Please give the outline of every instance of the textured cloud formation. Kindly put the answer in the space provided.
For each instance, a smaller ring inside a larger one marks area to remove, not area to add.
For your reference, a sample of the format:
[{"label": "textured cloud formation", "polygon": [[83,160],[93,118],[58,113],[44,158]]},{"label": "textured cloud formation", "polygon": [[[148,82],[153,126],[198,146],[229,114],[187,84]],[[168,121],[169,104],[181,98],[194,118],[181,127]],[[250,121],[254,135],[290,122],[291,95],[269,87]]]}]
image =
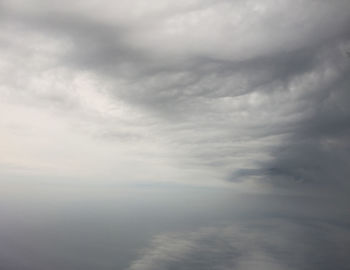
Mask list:
[{"label": "textured cloud formation", "polygon": [[345,227],[311,221],[304,223],[276,220],[253,222],[237,224],[237,226],[204,228],[197,231],[178,234],[165,234],[155,237],[150,248],[145,250],[143,255],[130,266],[129,270],[168,269],[235,269],[239,270],[250,269],[274,269],[278,270],[307,269],[348,269],[350,261],[345,251],[350,247],[349,237],[350,231]]},{"label": "textured cloud formation", "polygon": [[[79,126],[86,126],[95,135],[120,141],[134,139],[141,149],[153,144],[155,156],[154,165],[149,165],[151,175],[163,174],[164,179],[176,174],[184,179],[225,179],[236,183],[258,178],[276,178],[276,182],[333,182],[345,184],[349,172],[345,163],[349,156],[348,132],[349,102],[348,87],[349,59],[345,56],[349,46],[349,1],[265,1],[151,1],[146,3],[142,1],[87,1],[31,1],[2,1],[2,71],[3,75],[2,91],[16,100],[73,111],[73,115],[78,116]],[[170,173],[157,171],[162,165],[172,168]],[[150,155],[149,150],[136,151],[135,155]],[[137,157],[130,156],[130,164]]]}]

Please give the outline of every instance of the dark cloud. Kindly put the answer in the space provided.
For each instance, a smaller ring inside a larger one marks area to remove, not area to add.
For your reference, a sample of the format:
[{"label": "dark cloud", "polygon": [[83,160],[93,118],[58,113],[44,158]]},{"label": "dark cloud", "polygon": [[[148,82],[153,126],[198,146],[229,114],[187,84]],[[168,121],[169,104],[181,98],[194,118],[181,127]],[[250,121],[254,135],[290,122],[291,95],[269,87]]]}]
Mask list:
[{"label": "dark cloud", "polygon": [[309,108],[305,114],[303,119],[282,146],[277,147],[272,153],[274,158],[267,170],[268,177],[275,178],[277,184],[279,179],[283,180],[286,179],[292,182],[307,183],[313,185],[325,185],[329,187],[334,185],[341,189],[345,187],[348,191],[349,183],[348,181],[350,173],[347,163],[350,157],[349,146],[349,137],[350,125],[348,120],[350,116],[350,111],[347,105],[350,101],[349,88],[350,82],[348,78],[349,68],[346,68],[342,73],[338,74],[338,78],[328,85],[323,85],[319,91],[309,98],[307,104]]}]

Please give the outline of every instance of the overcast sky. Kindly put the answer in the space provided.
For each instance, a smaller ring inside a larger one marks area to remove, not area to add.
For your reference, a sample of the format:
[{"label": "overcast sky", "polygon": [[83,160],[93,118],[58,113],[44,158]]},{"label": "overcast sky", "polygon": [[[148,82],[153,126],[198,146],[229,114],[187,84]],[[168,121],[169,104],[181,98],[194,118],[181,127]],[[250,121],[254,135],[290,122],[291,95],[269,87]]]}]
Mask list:
[{"label": "overcast sky", "polygon": [[[161,187],[167,195],[170,189],[184,188],[189,193],[204,189],[228,189],[235,193],[277,196],[285,208],[276,212],[298,216],[298,220],[258,221],[195,229],[191,231],[155,235],[145,252],[128,265],[131,270],[190,269],[348,269],[345,250],[350,247],[349,217],[350,161],[350,2],[346,0],[323,1],[279,0],[176,0],[120,0],[116,1],[100,0],[0,0],[0,182],[4,194],[16,194],[16,187],[38,184],[105,187],[115,186],[140,187]],[[276,199],[266,199],[249,208],[259,212],[269,211]],[[323,220],[315,226],[299,221],[299,217],[312,214]],[[315,232],[304,246],[292,238]],[[316,199],[317,203],[301,206],[300,197],[306,200]],[[292,258],[286,255],[291,250],[300,250],[300,244],[304,249]],[[326,220],[341,224],[341,228],[326,224]],[[321,266],[315,255],[327,259]],[[199,201],[205,201],[211,196],[204,195]],[[232,203],[225,197],[225,206]]]}]

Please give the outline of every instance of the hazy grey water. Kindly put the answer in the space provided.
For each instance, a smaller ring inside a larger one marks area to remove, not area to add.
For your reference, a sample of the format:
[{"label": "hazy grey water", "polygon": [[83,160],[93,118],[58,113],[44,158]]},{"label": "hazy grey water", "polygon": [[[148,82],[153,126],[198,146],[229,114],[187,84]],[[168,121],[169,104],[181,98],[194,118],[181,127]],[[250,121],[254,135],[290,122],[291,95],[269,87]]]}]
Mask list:
[{"label": "hazy grey water", "polygon": [[227,207],[227,200],[234,200],[227,191],[209,191],[205,189],[192,189],[180,188],[176,189],[144,187],[123,188],[113,187],[104,188],[93,186],[83,185],[79,186],[39,184],[35,186],[7,185],[2,191],[0,210],[0,257],[1,269],[125,269],[138,255],[140,250],[147,245],[153,236],[159,233],[170,231],[194,229],[199,226],[209,225],[219,221],[218,216],[226,216],[231,207]]},{"label": "hazy grey water", "polygon": [[60,184],[56,185],[42,184],[28,186],[19,184],[8,184],[2,188],[0,202],[0,269],[8,270],[13,269],[35,270],[64,269],[125,269],[141,256],[143,250],[149,246],[153,237],[157,235],[175,232],[192,232],[204,227],[214,227],[231,225],[242,221],[279,218],[286,220],[306,220],[310,219],[337,220],[337,215],[344,216],[343,210],[329,202],[320,203],[320,201],[304,197],[290,198],[267,195],[239,194],[231,190],[202,188],[155,186],[136,186],[130,187],[75,185]]}]

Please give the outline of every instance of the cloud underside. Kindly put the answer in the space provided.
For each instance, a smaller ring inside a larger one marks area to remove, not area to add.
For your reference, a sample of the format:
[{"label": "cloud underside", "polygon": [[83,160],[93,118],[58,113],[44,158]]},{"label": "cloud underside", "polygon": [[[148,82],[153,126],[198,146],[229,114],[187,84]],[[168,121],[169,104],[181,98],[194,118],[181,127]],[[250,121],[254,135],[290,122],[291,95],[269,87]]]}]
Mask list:
[{"label": "cloud underside", "polygon": [[[19,1],[2,1],[1,39],[3,84],[2,91],[11,102],[19,99],[27,104],[53,107],[75,115],[92,136],[128,145],[137,144],[140,150],[133,150],[128,165],[133,163],[133,156],[149,155],[152,151],[144,145],[152,145],[154,157],[148,167],[152,176],[161,174],[164,179],[178,170],[183,178],[205,177],[239,183],[256,179],[277,186],[333,186],[348,187],[349,133],[350,100],[349,83],[349,59],[346,55],[350,45],[349,18],[350,4],[346,1],[320,2],[284,1],[180,1],[176,3],[169,1],[153,1],[147,4],[140,1],[103,2],[95,1],[70,3],[51,1],[49,6],[45,1],[33,0],[24,4]],[[163,166],[172,167],[169,172],[158,170]]]}]

